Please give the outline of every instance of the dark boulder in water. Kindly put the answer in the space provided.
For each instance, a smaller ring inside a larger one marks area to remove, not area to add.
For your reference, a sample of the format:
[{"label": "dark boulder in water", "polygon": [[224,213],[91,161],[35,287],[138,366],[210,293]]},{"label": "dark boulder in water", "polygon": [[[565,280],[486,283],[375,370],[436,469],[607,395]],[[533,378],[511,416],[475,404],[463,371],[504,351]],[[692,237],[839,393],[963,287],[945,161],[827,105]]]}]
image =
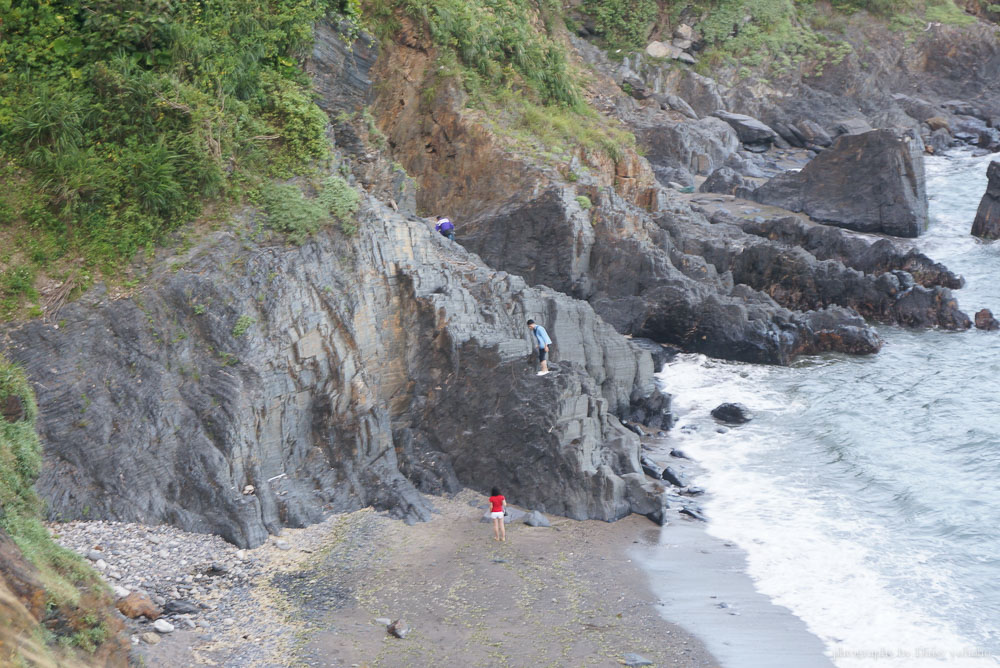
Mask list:
[{"label": "dark boulder in water", "polygon": [[738,425],[749,422],[752,418],[752,413],[745,405],[738,403],[725,403],[718,406],[711,411],[711,415],[718,420],[730,424]]},{"label": "dark boulder in water", "polygon": [[1000,323],[994,317],[992,313],[989,309],[982,309],[975,314],[975,327],[980,330],[993,331],[1000,329]]},{"label": "dark boulder in water", "polygon": [[992,161],[987,169],[988,182],[987,189],[981,201],[972,227],[971,234],[983,239],[992,240],[1000,238],[1000,161]]},{"label": "dark boulder in water", "polygon": [[663,480],[677,487],[686,487],[688,483],[682,475],[670,467],[666,467],[662,473]]}]

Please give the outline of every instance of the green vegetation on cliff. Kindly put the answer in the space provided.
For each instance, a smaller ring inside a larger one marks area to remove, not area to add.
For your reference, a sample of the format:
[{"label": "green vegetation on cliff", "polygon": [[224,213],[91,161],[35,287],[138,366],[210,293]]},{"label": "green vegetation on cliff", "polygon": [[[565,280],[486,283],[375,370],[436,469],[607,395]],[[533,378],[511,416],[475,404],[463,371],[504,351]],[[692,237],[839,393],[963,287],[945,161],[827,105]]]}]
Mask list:
[{"label": "green vegetation on cliff", "polygon": [[[468,95],[468,106],[488,112],[482,123],[513,139],[518,147],[559,156],[577,149],[599,152],[617,160],[624,146],[635,146],[634,137],[617,123],[596,113],[586,102],[584,91],[588,82],[586,73],[571,63],[567,51],[565,22],[561,5],[553,0],[365,0],[362,4],[367,25],[382,38],[393,39],[403,30],[405,22],[437,47],[438,81],[458,79]],[[431,102],[438,89],[429,86],[422,94]]]},{"label": "green vegetation on cliff", "polygon": [[641,49],[651,39],[670,40],[670,30],[682,21],[694,25],[705,42],[700,67],[710,74],[712,69],[725,63],[745,67],[744,74],[749,74],[751,68],[769,74],[782,74],[798,68],[811,75],[820,73],[825,64],[838,62],[853,49],[839,37],[850,15],[863,11],[897,29],[924,29],[926,22],[962,24],[974,21],[967,11],[989,18],[991,4],[985,0],[947,0],[833,0],[829,4],[812,0],[674,0],[670,2],[607,0],[583,0],[579,11],[590,20],[605,46],[613,52]]},{"label": "green vegetation on cliff", "polygon": [[[44,601],[27,601],[26,606],[42,603],[43,621],[48,631],[36,630],[42,644],[54,641],[68,647],[77,647],[91,652],[108,639],[111,625],[107,616],[110,603],[106,587],[95,572],[78,555],[57,545],[42,522],[42,503],[33,487],[41,467],[41,447],[35,428],[36,408],[33,393],[21,369],[0,358],[0,460],[0,532],[11,538],[27,561],[37,572],[44,596]],[[5,573],[14,572],[10,564],[0,564],[0,581]]]},{"label": "green vegetation on cliff", "polygon": [[[267,179],[301,173],[328,155],[325,114],[314,104],[309,82],[299,63],[311,48],[314,22],[330,12],[349,15],[358,10],[354,0],[198,0],[193,2],[98,0],[55,0],[40,3],[0,0],[0,235],[6,243],[0,258],[0,315],[10,317],[24,301],[39,301],[34,277],[46,270],[54,281],[73,280],[85,287],[101,268],[113,268],[136,251],[153,246],[167,232],[194,221],[210,200],[232,201]],[[82,258],[85,266],[76,268],[73,258]]]}]

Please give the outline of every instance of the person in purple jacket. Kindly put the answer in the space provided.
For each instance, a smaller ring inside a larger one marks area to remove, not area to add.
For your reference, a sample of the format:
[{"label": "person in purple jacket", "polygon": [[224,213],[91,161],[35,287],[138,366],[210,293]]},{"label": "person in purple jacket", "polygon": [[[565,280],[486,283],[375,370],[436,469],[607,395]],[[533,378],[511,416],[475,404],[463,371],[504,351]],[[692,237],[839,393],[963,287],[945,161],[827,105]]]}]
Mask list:
[{"label": "person in purple jacket", "polygon": [[447,217],[437,216],[437,222],[435,226],[435,230],[452,241],[455,241],[454,225]]},{"label": "person in purple jacket", "polygon": [[534,335],[538,349],[538,354],[541,370],[536,375],[545,375],[549,373],[547,362],[550,344],[552,346],[552,341],[544,328],[540,325],[536,324],[533,320],[529,319],[527,325]]}]

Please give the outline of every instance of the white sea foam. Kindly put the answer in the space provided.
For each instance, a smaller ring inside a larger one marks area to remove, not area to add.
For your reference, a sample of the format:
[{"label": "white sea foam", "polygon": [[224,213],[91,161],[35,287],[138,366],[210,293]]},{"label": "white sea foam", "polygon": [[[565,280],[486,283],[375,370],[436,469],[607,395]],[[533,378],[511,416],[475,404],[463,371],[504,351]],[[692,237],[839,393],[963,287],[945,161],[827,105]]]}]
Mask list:
[{"label": "white sea foam", "polygon": [[[929,550],[898,545],[898,535],[878,510],[863,506],[849,493],[853,486],[824,478],[852,474],[830,457],[818,442],[809,442],[786,425],[804,420],[808,399],[788,391],[800,376],[837,361],[817,362],[813,369],[762,367],[715,361],[686,354],[660,374],[665,390],[675,395],[675,408],[680,418],[671,443],[699,461],[707,470],[700,482],[712,495],[706,502],[711,535],[739,544],[748,554],[748,570],[759,591],[798,615],[825,643],[839,668],[921,668],[925,666],[994,666],[996,662],[958,632],[947,618],[935,613],[938,601],[961,605],[962,592],[956,591],[952,575]],[[708,412],[724,400],[745,403],[757,416],[750,424],[719,433]]]}]

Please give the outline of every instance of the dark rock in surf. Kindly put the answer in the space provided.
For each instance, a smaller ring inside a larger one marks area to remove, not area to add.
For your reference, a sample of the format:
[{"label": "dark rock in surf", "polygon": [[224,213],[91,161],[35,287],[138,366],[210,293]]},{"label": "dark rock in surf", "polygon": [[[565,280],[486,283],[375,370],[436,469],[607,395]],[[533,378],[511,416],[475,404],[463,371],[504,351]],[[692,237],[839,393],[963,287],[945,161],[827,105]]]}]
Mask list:
[{"label": "dark rock in surf", "polygon": [[751,196],[755,201],[805,213],[816,221],[863,232],[878,232],[901,237],[917,237],[927,226],[927,205],[921,141],[906,133],[893,130],[877,130],[858,135],[843,135],[799,172],[782,174],[754,190]]},{"label": "dark rock in surf", "polygon": [[994,240],[1000,238],[1000,161],[992,161],[987,169],[987,176],[988,182],[986,191],[980,202],[972,228],[971,234],[980,238],[988,240]]},{"label": "dark rock in surf", "polygon": [[705,516],[702,512],[700,508],[695,507],[683,506],[679,512],[680,513],[688,516],[699,521],[707,522],[707,518]]},{"label": "dark rock in surf", "polygon": [[1000,330],[1000,323],[994,317],[992,313],[989,309],[982,309],[975,314],[975,327],[978,329],[988,331],[993,331]]},{"label": "dark rock in surf", "polygon": [[668,466],[662,472],[662,479],[677,487],[686,487],[688,484],[683,475]]},{"label": "dark rock in surf", "polygon": [[711,411],[711,415],[716,419],[725,423],[736,425],[744,424],[752,420],[752,413],[745,405],[738,403],[723,403]]}]

